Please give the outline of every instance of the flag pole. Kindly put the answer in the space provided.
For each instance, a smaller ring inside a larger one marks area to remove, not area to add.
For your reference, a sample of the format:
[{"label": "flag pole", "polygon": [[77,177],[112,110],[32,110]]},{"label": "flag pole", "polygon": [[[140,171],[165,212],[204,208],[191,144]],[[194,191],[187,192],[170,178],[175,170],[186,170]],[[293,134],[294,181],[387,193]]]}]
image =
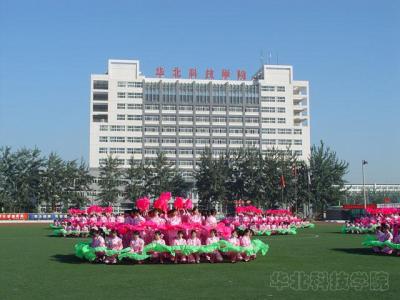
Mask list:
[{"label": "flag pole", "polygon": [[364,209],[367,209],[367,199],[365,185],[365,176],[364,165],[368,163],[366,162],[368,161],[362,160],[362,173],[363,187],[363,191],[364,205]]}]

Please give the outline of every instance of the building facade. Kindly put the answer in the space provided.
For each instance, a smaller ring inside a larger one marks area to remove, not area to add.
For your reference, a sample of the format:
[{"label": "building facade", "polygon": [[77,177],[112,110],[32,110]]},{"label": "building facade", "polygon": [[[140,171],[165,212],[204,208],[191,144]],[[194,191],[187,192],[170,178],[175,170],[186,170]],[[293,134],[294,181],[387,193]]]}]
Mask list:
[{"label": "building facade", "polygon": [[92,74],[91,79],[90,114],[90,168],[97,169],[109,154],[119,158],[122,167],[128,167],[130,157],[138,160],[155,158],[159,151],[164,152],[169,160],[178,166],[186,177],[191,177],[202,152],[208,146],[216,157],[227,151],[247,147],[256,147],[265,152],[275,149],[289,151],[305,161],[310,153],[310,130],[309,85],[307,81],[293,81],[293,67],[286,65],[263,65],[250,80],[230,80],[226,77],[222,80],[213,79],[146,77],[141,74],[139,60],[109,60],[107,74]]}]

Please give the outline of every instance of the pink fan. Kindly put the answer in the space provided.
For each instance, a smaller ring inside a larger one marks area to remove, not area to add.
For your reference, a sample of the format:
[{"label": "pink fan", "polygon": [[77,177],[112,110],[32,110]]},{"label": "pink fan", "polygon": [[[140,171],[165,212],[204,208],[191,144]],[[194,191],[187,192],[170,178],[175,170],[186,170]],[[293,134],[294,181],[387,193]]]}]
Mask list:
[{"label": "pink fan", "polygon": [[141,212],[146,211],[149,209],[150,205],[150,200],[146,197],[142,197],[144,198],[140,198],[136,200],[136,206]]},{"label": "pink fan", "polygon": [[184,208],[187,209],[193,209],[193,203],[191,199],[190,198],[186,199],[186,200],[184,204]]},{"label": "pink fan", "polygon": [[176,197],[174,202],[174,206],[176,210],[177,209],[179,210],[184,208],[184,199],[180,197]]}]

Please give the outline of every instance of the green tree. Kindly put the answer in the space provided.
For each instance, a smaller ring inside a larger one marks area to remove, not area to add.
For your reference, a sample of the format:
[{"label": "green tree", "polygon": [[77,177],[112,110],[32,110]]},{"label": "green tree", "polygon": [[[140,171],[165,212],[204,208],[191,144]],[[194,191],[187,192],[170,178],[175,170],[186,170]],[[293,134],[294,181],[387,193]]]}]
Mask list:
[{"label": "green tree", "polygon": [[311,185],[310,190],[311,194],[311,198],[315,213],[320,213],[329,205],[335,205],[339,203],[339,201],[343,200],[346,193],[344,186],[345,182],[344,177],[348,170],[348,163],[338,158],[336,152],[333,151],[321,141],[319,146],[312,146],[310,160],[309,162],[311,175]]},{"label": "green tree", "polygon": [[98,182],[100,189],[98,196],[99,200],[101,200],[103,205],[111,205],[115,204],[118,200],[119,196],[121,192],[120,189],[123,173],[123,172],[120,168],[120,164],[118,159],[111,156],[108,156],[104,162],[100,166],[99,171],[99,182]]}]

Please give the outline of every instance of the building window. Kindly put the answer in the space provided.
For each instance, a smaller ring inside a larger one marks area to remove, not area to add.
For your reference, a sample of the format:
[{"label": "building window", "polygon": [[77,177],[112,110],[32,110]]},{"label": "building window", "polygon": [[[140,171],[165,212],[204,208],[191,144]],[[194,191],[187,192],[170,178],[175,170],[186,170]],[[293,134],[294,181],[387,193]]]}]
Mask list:
[{"label": "building window", "polygon": [[110,125],[110,131],[125,131],[125,126],[123,125]]},{"label": "building window", "polygon": [[127,137],[127,142],[130,143],[142,143],[142,138],[140,137]]},{"label": "building window", "polygon": [[102,101],[107,101],[108,99],[108,93],[106,92],[94,92],[93,95],[93,100]]},{"label": "building window", "polygon": [[243,129],[241,128],[230,128],[229,131],[230,134],[241,134],[243,133]]},{"label": "building window", "polygon": [[110,148],[109,151],[110,149],[110,154],[124,154],[125,152],[125,148]]},{"label": "building window", "polygon": [[157,115],[145,115],[145,121],[153,121],[158,122],[159,120],[159,116]]},{"label": "building window", "polygon": [[274,118],[262,118],[262,122],[265,123],[276,123],[276,119]]},{"label": "building window", "polygon": [[142,108],[142,104],[135,104],[129,103],[128,105],[127,103],[127,108],[130,109],[137,109],[141,110]]},{"label": "building window", "polygon": [[184,133],[193,133],[193,128],[191,127],[180,127],[179,130],[179,132]]},{"label": "building window", "polygon": [[206,116],[196,116],[196,122],[208,122],[210,121],[210,117]]},{"label": "building window", "polygon": [[127,98],[134,99],[142,98],[143,96],[143,94],[141,93],[127,93]]},{"label": "building window", "polygon": [[210,140],[208,139],[196,139],[196,143],[199,144],[209,144],[210,142]]},{"label": "building window", "polygon": [[158,150],[154,148],[146,148],[148,149],[144,149],[144,153],[146,154],[150,154],[155,155],[158,153]]},{"label": "building window", "polygon": [[108,90],[108,81],[98,80],[94,80],[93,83],[93,89],[104,90]]},{"label": "building window", "polygon": [[259,144],[259,140],[246,140],[246,145],[249,146],[258,146]]},{"label": "building window", "polygon": [[294,145],[302,145],[302,140],[294,140]]},{"label": "building window", "polygon": [[127,82],[127,87],[130,88],[141,88],[142,86],[142,82]]},{"label": "building window", "polygon": [[158,145],[159,141],[159,138],[153,137],[148,137],[144,138],[144,143],[157,143]]},{"label": "building window", "polygon": [[172,144],[176,144],[176,138],[162,138],[162,143]]},{"label": "building window", "polygon": [[191,116],[180,116],[179,118],[179,122],[193,122],[193,117]]},{"label": "building window", "polygon": [[243,108],[240,106],[230,106],[229,108],[229,112],[243,112]]},{"label": "building window", "polygon": [[226,128],[212,128],[212,131],[213,133],[226,134],[227,130]]},{"label": "building window", "polygon": [[145,132],[150,132],[154,133],[159,131],[159,127],[157,126],[146,126],[144,129]]},{"label": "building window", "polygon": [[262,107],[261,110],[262,112],[275,113],[275,107]]},{"label": "building window", "polygon": [[163,149],[163,152],[166,154],[172,155],[176,155],[176,149]]},{"label": "building window", "polygon": [[142,131],[142,127],[140,126],[136,126],[128,125],[127,127],[127,131],[134,132],[140,132]]},{"label": "building window", "polygon": [[108,137],[106,136],[99,136],[99,142],[108,142]]},{"label": "building window", "polygon": [[292,140],[288,139],[282,139],[278,140],[278,145],[292,145]]},{"label": "building window", "polygon": [[285,92],[285,86],[278,86],[277,89],[278,92]]},{"label": "building window", "polygon": [[108,131],[108,125],[100,125],[100,131]]},{"label": "building window", "polygon": [[271,92],[275,91],[275,87],[273,86],[261,86],[261,91],[271,91],[269,92],[273,91]]},{"label": "building window", "polygon": [[212,122],[215,123],[226,123],[226,117],[212,117]]},{"label": "building window", "polygon": [[245,110],[245,112],[249,112],[258,113],[259,111],[259,107],[246,107]]},{"label": "building window", "polygon": [[302,129],[294,129],[294,134],[301,135],[302,133]]},{"label": "building window", "polygon": [[117,109],[125,109],[125,104],[123,103],[118,103],[117,105]]},{"label": "building window", "polygon": [[276,129],[272,128],[262,128],[262,134],[276,134]]},{"label": "building window", "polygon": [[117,94],[117,98],[123,99],[121,98],[126,98],[126,93],[122,92],[118,92]]},{"label": "building window", "polygon": [[278,123],[281,124],[285,124],[286,123],[286,119],[284,118],[278,118]]},{"label": "building window", "polygon": [[127,83],[126,81],[118,81],[117,84],[118,87],[126,87]]},{"label": "building window", "polygon": [[185,139],[181,138],[183,139],[179,139],[179,143],[182,144],[192,144],[193,143],[193,139]]},{"label": "building window", "polygon": [[175,133],[176,131],[176,127],[162,127],[162,132]]},{"label": "building window", "polygon": [[265,97],[261,97],[261,101],[264,102],[275,102],[275,97],[271,96],[267,96]]},{"label": "building window", "polygon": [[125,115],[123,114],[118,114],[117,116],[117,120],[125,120]]},{"label": "building window", "polygon": [[241,117],[230,117],[228,118],[229,122],[234,123],[241,123],[243,122],[243,118]]},{"label": "building window", "polygon": [[193,110],[193,106],[189,105],[180,105],[179,108],[180,111],[191,111]]},{"label": "building window", "polygon": [[197,127],[196,129],[196,133],[209,133],[210,131],[210,129],[206,127]]},{"label": "building window", "polygon": [[207,111],[207,113],[210,109],[209,106],[196,106],[196,111],[204,111],[202,112]]},{"label": "building window", "polygon": [[193,161],[180,160],[179,163],[180,166],[193,166]]},{"label": "building window", "polygon": [[285,107],[278,107],[277,110],[278,113],[285,113]]},{"label": "building window", "polygon": [[285,97],[277,97],[277,102],[282,103],[286,102],[285,101]]},{"label": "building window", "polygon": [[213,139],[212,142],[214,144],[226,144],[226,139]]},{"label": "building window", "polygon": [[103,147],[100,147],[99,149],[99,153],[102,154],[107,154],[108,153],[108,149]]},{"label": "building window", "polygon": [[163,105],[162,108],[163,110],[167,110],[174,111],[176,110],[176,105]]},{"label": "building window", "polygon": [[212,111],[215,112],[226,112],[226,107],[222,106],[214,106],[213,108],[212,106]]},{"label": "building window", "polygon": [[113,136],[112,136],[109,138],[110,142],[125,142],[125,137]]},{"label": "building window", "polygon": [[259,118],[255,117],[246,117],[245,120],[246,123],[259,123]]},{"label": "building window", "polygon": [[259,129],[257,128],[247,128],[245,131],[246,134],[259,134]]},{"label": "building window", "polygon": [[157,104],[146,104],[145,107],[146,110],[159,110],[159,105]]},{"label": "building window", "polygon": [[162,116],[162,121],[175,122],[176,122],[176,116]]},{"label": "building window", "polygon": [[229,144],[236,145],[241,144],[239,145],[243,144],[243,141],[240,139],[230,139]]},{"label": "building window", "polygon": [[292,130],[287,128],[279,128],[278,130],[278,134],[291,134],[292,132]]},{"label": "building window", "polygon": [[142,115],[127,115],[127,120],[138,120],[136,121],[142,120]]},{"label": "building window", "polygon": [[276,140],[274,139],[265,139],[267,140],[263,140],[262,143],[268,145],[276,145]]},{"label": "building window", "polygon": [[193,149],[179,149],[179,155],[193,155]]}]

